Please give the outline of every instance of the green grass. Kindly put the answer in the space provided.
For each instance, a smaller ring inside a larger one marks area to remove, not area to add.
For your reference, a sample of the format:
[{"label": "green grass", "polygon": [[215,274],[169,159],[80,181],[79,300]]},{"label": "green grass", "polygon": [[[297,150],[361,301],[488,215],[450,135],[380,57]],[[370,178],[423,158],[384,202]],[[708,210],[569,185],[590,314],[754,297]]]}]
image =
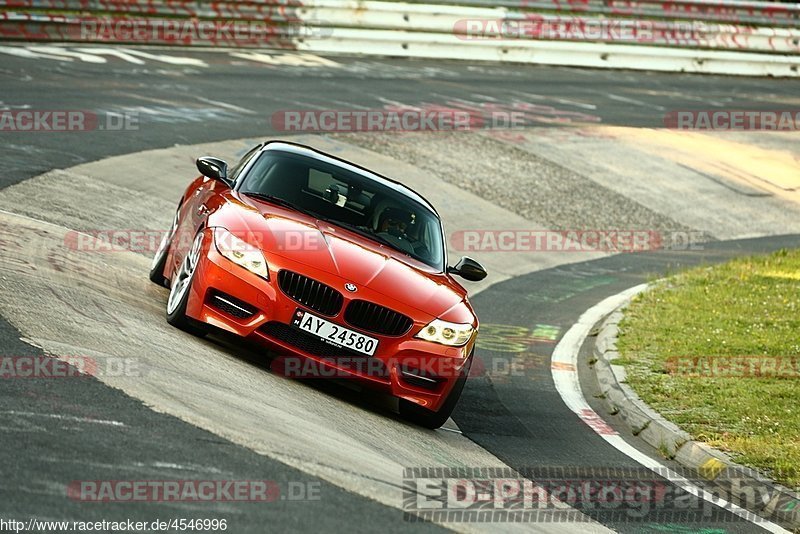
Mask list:
[{"label": "green grass", "polygon": [[[685,372],[687,359],[700,357],[717,365],[741,356],[763,356],[780,357],[784,371],[798,368],[800,352],[800,250],[783,250],[771,255],[739,259],[719,266],[698,268],[672,276],[653,290],[639,296],[625,312],[618,346],[630,385],[648,404],[699,440],[730,454],[735,461],[760,469],[789,487],[800,488],[800,375],[745,376],[741,373],[728,373],[738,376],[691,376]],[[675,368],[676,357],[685,365]]]}]

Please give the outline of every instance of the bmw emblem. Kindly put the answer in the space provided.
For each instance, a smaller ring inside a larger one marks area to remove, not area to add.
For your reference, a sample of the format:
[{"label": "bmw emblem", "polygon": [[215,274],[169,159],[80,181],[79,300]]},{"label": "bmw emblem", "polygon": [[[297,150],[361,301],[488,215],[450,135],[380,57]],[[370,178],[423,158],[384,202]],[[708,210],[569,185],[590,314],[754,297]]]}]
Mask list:
[{"label": "bmw emblem", "polygon": [[351,292],[355,292],[357,291],[357,287],[355,284],[351,283],[346,283],[345,286],[344,286],[347,291]]}]

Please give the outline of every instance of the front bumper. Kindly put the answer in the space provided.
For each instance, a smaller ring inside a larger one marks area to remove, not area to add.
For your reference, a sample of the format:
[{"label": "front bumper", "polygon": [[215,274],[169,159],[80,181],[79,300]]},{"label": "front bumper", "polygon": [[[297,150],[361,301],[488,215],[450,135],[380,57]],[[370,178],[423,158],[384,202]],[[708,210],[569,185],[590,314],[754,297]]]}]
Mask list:
[{"label": "front bumper", "polygon": [[[475,343],[475,336],[463,347],[450,347],[414,338],[430,319],[415,319],[412,328],[403,336],[386,336],[362,330],[345,322],[343,316],[349,300],[344,293],[345,302],[336,316],[324,316],[327,320],[377,339],[379,344],[374,356],[365,356],[346,349],[334,347],[290,325],[298,308],[319,315],[316,311],[305,307],[282,292],[278,286],[278,271],[287,269],[331,285],[332,275],[281,257],[269,257],[269,281],[250,272],[219,254],[214,245],[210,229],[209,234],[193,281],[186,312],[189,317],[244,337],[262,342],[281,355],[272,364],[273,371],[297,378],[348,378],[437,412],[462,372]],[[381,304],[381,296],[367,288],[359,289],[358,298]],[[347,280],[339,279],[335,286],[343,287]]]}]

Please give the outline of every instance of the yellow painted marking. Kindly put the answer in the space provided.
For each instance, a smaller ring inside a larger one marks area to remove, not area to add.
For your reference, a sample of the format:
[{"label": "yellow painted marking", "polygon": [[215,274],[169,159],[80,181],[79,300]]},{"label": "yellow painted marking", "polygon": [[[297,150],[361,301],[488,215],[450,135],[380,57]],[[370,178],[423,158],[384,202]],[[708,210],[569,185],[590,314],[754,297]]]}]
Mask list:
[{"label": "yellow painted marking", "polygon": [[[614,136],[632,144],[637,148],[676,162],[701,172],[739,183],[745,183],[781,197],[800,203],[800,156],[786,150],[769,149],[723,138],[724,133],[670,130],[664,129],[642,129],[618,127],[603,128]],[[789,136],[797,136],[795,132],[782,132]]]},{"label": "yellow painted marking", "polygon": [[800,280],[800,271],[781,271],[773,270],[771,271],[766,271],[762,273],[759,273],[759,275],[771,278],[780,278],[785,279]]},{"label": "yellow painted marking", "polygon": [[704,478],[708,480],[714,480],[727,466],[725,463],[715,458],[711,458],[702,464],[699,469],[699,474]]}]

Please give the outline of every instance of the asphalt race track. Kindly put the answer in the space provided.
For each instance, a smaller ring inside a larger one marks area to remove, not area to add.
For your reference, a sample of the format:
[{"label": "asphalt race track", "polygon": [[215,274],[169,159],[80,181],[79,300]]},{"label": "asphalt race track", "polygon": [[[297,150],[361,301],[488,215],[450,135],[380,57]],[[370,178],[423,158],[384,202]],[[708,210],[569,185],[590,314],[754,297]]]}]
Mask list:
[{"label": "asphalt race track", "polygon": [[[773,109],[796,103],[796,81],[770,80],[541,67],[499,66],[416,60],[400,61],[377,61],[373,59],[335,58],[334,66],[312,60],[280,61],[295,54],[273,53],[273,64],[231,57],[228,53],[158,50],[160,57],[189,57],[208,66],[176,65],[149,59],[139,66],[108,55],[98,56],[107,63],[89,63],[68,55],[55,60],[51,50],[34,58],[19,58],[7,52],[26,48],[4,46],[0,53],[3,82],[2,106],[14,109],[27,105],[38,106],[52,105],[55,94],[62,109],[85,109],[90,103],[92,110],[109,112],[140,111],[140,130],[124,132],[124,142],[98,131],[81,135],[80,153],[67,136],[43,136],[36,140],[35,157],[30,153],[32,139],[22,136],[4,147],[4,185],[50,170],[144,149],[269,134],[272,113],[288,109],[349,109],[356,105],[378,109],[388,102],[400,102],[411,105],[426,101],[436,103],[458,98],[487,103],[486,96],[505,102],[516,101],[545,105],[560,111],[567,120],[587,119],[586,115],[598,116],[603,124],[661,128],[665,110],[723,108],[733,101],[743,109]],[[226,102],[234,106],[219,106],[213,102]]]},{"label": "asphalt race track", "polygon": [[[4,46],[0,48],[0,110],[79,110],[135,117],[135,127],[120,131],[0,132],[0,314],[0,354],[5,357],[48,355],[130,358],[135,371],[96,378],[2,380],[0,439],[6,454],[0,491],[0,518],[85,521],[226,518],[230,532],[325,529],[390,532],[412,530],[580,532],[781,532],[774,524],[757,525],[715,505],[705,505],[705,514],[661,514],[653,509],[634,519],[592,511],[565,523],[410,522],[403,514],[403,469],[433,467],[508,467],[514,470],[637,468],[639,464],[608,445],[564,404],[552,381],[550,356],[558,341],[583,312],[605,298],[684,266],[716,263],[735,256],[799,246],[797,132],[760,135],[748,132],[701,138],[710,147],[741,150],[722,167],[722,152],[693,150],[700,137],[685,139],[662,133],[666,114],[674,110],[797,109],[799,87],[795,81],[393,59],[325,58],[303,54],[147,49],[135,57],[110,48]],[[162,318],[166,292],[146,281],[151,252],[87,253],[67,247],[69,231],[166,228],[178,193],[196,173],[192,158],[211,152],[233,160],[258,140],[302,134],[274,130],[274,114],[289,110],[366,109],[434,105],[526,111],[521,130],[410,134],[334,133],[296,138],[392,175],[423,193],[441,210],[448,234],[473,229],[641,229],[703,236],[696,246],[630,254],[476,251],[473,255],[491,271],[486,283],[468,286],[481,321],[480,368],[474,369],[452,422],[436,432],[412,427],[395,416],[387,399],[337,383],[292,381],[271,374],[266,356],[221,334],[200,341],[169,327]],[[82,502],[69,496],[69,485],[82,480],[166,480],[272,480],[282,497],[267,503]],[[595,408],[633,447],[669,466],[676,466],[626,432],[614,416]],[[580,363],[584,396],[595,407],[596,388],[584,353]]]}]

